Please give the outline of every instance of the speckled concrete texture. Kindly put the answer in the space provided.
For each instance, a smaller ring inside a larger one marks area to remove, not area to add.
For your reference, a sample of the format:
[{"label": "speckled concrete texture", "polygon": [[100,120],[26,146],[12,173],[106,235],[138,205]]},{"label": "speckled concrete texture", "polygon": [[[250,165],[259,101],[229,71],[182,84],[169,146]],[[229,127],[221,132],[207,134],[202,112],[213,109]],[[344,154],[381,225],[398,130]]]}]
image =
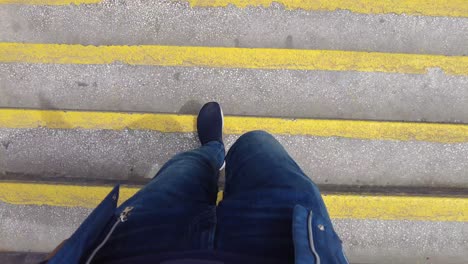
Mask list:
[{"label": "speckled concrete texture", "polygon": [[[6,174],[24,174],[32,176],[40,176],[50,179],[68,177],[72,178],[138,180],[152,177],[169,158],[179,152],[195,148],[198,144],[194,134],[168,134],[148,131],[74,130],[54,130],[39,128],[41,129],[0,129],[2,169]],[[432,187],[468,187],[468,144],[442,144],[438,143],[365,140],[295,136],[276,136],[309,176],[318,184]],[[226,136],[227,149],[235,140],[237,136]]]},{"label": "speckled concrete texture", "polygon": [[377,220],[333,219],[334,227],[342,240],[349,260],[353,263],[454,263],[465,263],[468,258],[468,222],[440,222],[418,221],[385,221]]},{"label": "speckled concrete texture", "polygon": [[[468,123],[468,76],[447,76],[438,68],[431,69],[425,74],[266,70],[131,66],[118,63],[109,65],[71,65],[17,64],[0,63],[0,107],[113,111],[132,111],[195,114],[203,103],[214,100],[221,103],[226,114],[241,115],[290,117]],[[0,5],[0,42],[53,43],[95,45],[162,45],[341,50],[467,56],[468,52],[468,18],[433,17],[386,14],[358,14],[343,10],[330,12],[296,10],[288,11],[276,3],[267,8],[190,8],[186,2],[167,0],[106,0],[96,5],[35,6],[31,5]],[[168,159],[177,153],[197,147],[198,143],[194,134],[167,134],[150,131],[15,129],[0,128],[0,179],[37,179],[59,181],[126,180],[140,182],[150,179]],[[395,188],[446,187],[468,188],[468,144],[450,144],[288,136],[276,136],[309,176],[319,185],[390,186]],[[352,263],[465,263],[468,258],[468,222],[395,221],[335,219],[334,224]],[[92,210],[81,208],[15,205],[0,202],[0,251],[48,252],[74,231]],[[9,253],[0,255],[0,262],[17,261],[30,262],[34,255]],[[238,136],[226,136],[226,147],[230,147]]]},{"label": "speckled concrete texture", "polygon": [[204,102],[215,100],[222,104],[225,114],[236,115],[271,116],[318,118],[393,120],[441,122],[459,122],[468,123],[468,76],[447,76],[441,70],[433,69],[426,74],[370,73],[358,72],[229,69],[190,67],[164,67],[134,66],[118,64],[106,65],[56,65],[34,64],[0,64],[0,107],[19,107],[24,108],[161,112],[195,114]]},{"label": "speckled concrete texture", "polygon": [[[397,221],[334,219],[335,228],[342,240],[348,257],[351,263],[462,263],[468,258],[468,223],[462,222]],[[48,252],[71,234],[92,210],[80,208],[75,208],[40,206],[12,205],[0,202],[0,216],[2,220],[0,224],[0,246],[3,250],[16,251]]]},{"label": "speckled concrete texture", "polygon": [[45,259],[47,255],[47,253],[27,252],[0,252],[0,263],[5,264],[37,264],[41,261]]},{"label": "speckled concrete texture", "polygon": [[0,248],[4,251],[18,251],[47,252],[53,250],[58,244],[71,235],[92,210],[83,208],[59,207],[42,206],[14,205],[0,202]]},{"label": "speckled concrete texture", "polygon": [[280,5],[274,4],[269,8],[253,8],[239,9],[231,6],[226,8],[189,8],[188,3],[168,1],[123,0],[108,0],[98,5],[37,6],[5,5],[0,6],[0,41],[18,42],[91,44],[96,45],[123,44],[150,44],[173,45],[257,47],[314,49],[327,49],[457,55],[467,54],[468,32],[468,18],[459,18],[412,16],[388,14],[382,15],[371,15],[357,14],[347,11],[325,12],[316,12],[299,10],[287,11]]}]

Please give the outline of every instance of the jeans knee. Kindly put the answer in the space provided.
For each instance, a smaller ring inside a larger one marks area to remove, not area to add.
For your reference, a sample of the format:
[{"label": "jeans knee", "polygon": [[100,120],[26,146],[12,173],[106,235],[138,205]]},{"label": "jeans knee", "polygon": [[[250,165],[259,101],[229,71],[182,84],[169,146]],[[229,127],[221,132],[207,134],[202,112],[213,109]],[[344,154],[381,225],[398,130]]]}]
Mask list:
[{"label": "jeans knee", "polygon": [[264,131],[260,130],[255,130],[257,131],[251,131],[246,133],[239,137],[239,138],[231,148],[231,150],[234,149],[239,148],[243,149],[251,147],[253,145],[255,145],[257,149],[261,146],[275,147],[276,146],[280,145],[278,141],[270,134]]},{"label": "jeans knee", "polygon": [[272,135],[265,131],[261,130],[253,130],[255,131],[251,131],[244,134],[239,138],[239,140],[244,139],[249,140],[270,139],[274,139],[274,137]]}]

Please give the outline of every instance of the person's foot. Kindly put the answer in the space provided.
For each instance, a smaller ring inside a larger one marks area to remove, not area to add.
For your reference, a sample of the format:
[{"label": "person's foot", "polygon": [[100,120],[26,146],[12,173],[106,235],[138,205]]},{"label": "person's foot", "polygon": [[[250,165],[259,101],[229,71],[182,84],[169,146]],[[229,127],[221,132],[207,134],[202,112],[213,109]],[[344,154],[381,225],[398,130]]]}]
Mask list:
[{"label": "person's foot", "polygon": [[217,141],[223,143],[222,137],[223,125],[223,113],[220,105],[216,102],[209,102],[204,105],[201,109],[198,115],[197,122],[197,126],[198,136],[200,141],[202,145],[212,141]]}]

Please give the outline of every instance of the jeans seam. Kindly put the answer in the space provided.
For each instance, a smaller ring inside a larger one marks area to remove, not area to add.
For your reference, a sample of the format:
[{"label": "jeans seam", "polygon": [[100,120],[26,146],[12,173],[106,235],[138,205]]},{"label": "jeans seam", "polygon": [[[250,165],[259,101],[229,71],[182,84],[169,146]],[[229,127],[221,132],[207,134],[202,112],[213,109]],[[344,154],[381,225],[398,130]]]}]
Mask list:
[{"label": "jeans seam", "polygon": [[[206,245],[207,245],[208,249],[213,249],[214,247],[214,242],[217,218],[216,220],[216,206],[212,206],[214,207],[195,216],[189,225],[189,229],[188,230],[190,239],[193,239],[192,236],[195,230],[197,231],[197,236],[200,232],[199,225],[203,220],[210,220],[208,221],[214,220],[214,225],[209,227],[209,234],[208,241],[203,241],[209,243],[202,243]],[[208,218],[213,218],[211,219]]]}]

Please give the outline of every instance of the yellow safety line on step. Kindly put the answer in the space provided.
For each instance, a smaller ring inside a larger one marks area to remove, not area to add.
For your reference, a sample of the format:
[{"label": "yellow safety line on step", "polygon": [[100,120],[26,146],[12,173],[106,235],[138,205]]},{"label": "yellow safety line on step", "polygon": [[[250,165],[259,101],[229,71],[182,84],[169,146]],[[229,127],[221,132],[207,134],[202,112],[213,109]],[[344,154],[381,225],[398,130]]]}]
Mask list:
[{"label": "yellow safety line on step", "polygon": [[430,68],[441,68],[446,74],[455,75],[468,75],[468,56],[453,56],[391,53],[365,52],[330,50],[304,50],[282,49],[246,48],[171,46],[93,46],[53,44],[0,43],[0,63],[33,63],[56,64],[100,64],[123,63],[133,65],[173,66],[192,67],[236,68],[259,69],[353,71],[372,72],[383,72],[417,74],[424,74]]},{"label": "yellow safety line on step", "polygon": [[[265,117],[255,117],[225,116],[224,133],[239,135],[254,130],[263,130],[272,134],[283,135],[298,135],[324,137],[337,137],[358,139],[375,140],[424,141],[442,143],[461,143],[468,142],[468,124],[452,124],[430,123],[368,121],[346,120],[289,119]],[[172,132],[187,133],[196,131],[195,121],[197,117],[189,115],[141,113],[102,112],[72,111],[20,109],[0,109],[0,128],[37,128],[41,127],[55,129],[122,130],[126,129],[139,130],[150,130],[168,133]]]},{"label": "yellow safety line on step", "polygon": [[[468,198],[456,197],[399,196],[374,195],[334,194],[325,194],[323,197],[331,217],[337,219],[368,219],[391,220],[412,220],[435,221],[468,221]],[[105,186],[80,186],[56,184],[0,182],[0,202],[23,205],[75,207],[94,208],[110,191],[113,187]],[[125,201],[140,189],[135,187],[122,187],[119,202]],[[222,199],[221,191],[217,199]]]},{"label": "yellow safety line on step", "polygon": [[187,0],[192,7],[224,7],[231,5],[241,8],[252,6],[258,6],[269,7],[274,3],[278,3],[282,5],[288,10],[300,9],[307,10],[319,10],[323,11],[346,10],[357,13],[370,14],[392,13],[414,15],[437,16],[468,17],[468,1],[464,0],[409,0],[317,0]]},{"label": "yellow safety line on step", "polygon": [[[310,11],[325,11],[346,10],[357,13],[368,14],[380,14],[391,13],[413,15],[436,16],[459,17],[468,17],[468,2],[464,0],[410,0],[352,0],[276,0],[182,0],[174,0],[178,2],[187,2],[193,7],[224,7],[231,5],[239,8],[243,8],[251,6],[256,7],[268,7],[275,3],[281,4],[287,10],[291,10],[300,9]],[[42,5],[97,4],[103,0],[0,0],[0,4],[19,4]]]}]

